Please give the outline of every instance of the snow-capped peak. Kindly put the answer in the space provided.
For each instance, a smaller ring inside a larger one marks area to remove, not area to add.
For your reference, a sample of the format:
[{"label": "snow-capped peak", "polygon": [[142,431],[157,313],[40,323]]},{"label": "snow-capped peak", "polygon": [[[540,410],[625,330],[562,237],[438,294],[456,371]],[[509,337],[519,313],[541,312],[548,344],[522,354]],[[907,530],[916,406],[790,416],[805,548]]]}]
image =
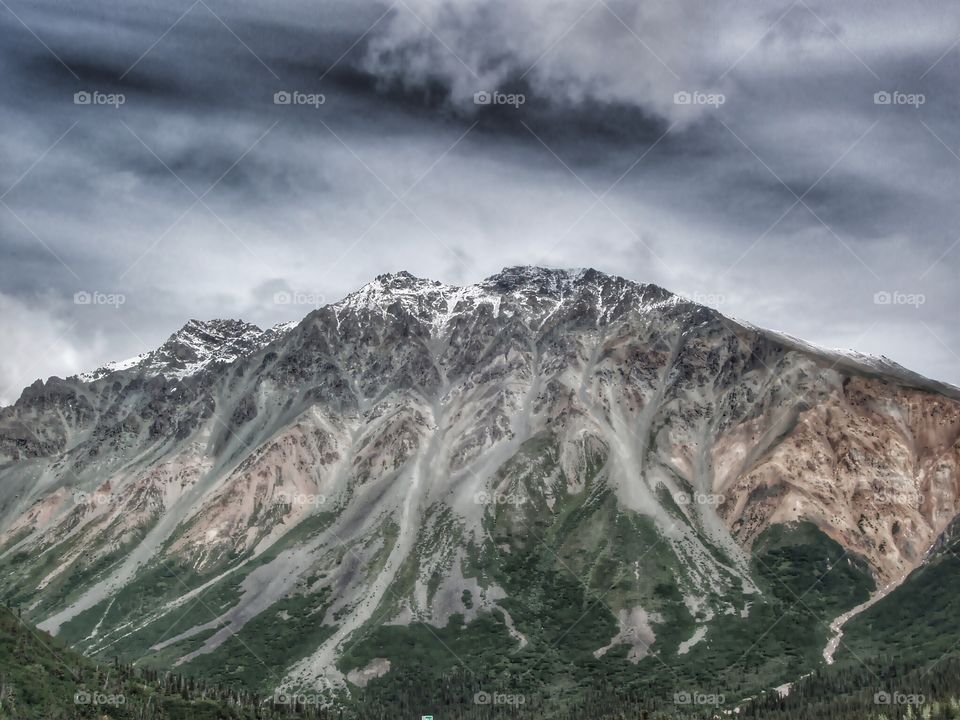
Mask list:
[{"label": "snow-capped peak", "polygon": [[214,363],[230,363],[265,346],[290,331],[298,323],[294,322],[282,323],[266,330],[241,320],[217,319],[206,321],[191,319],[181,329],[174,333],[156,350],[121,361],[109,363],[96,370],[79,374],[78,379],[85,382],[95,381],[113,373],[133,369],[148,375],[163,375],[173,378],[182,378],[193,375]]},{"label": "snow-capped peak", "polygon": [[645,309],[676,300],[676,296],[654,285],[640,284],[591,269],[555,269],[533,266],[516,266],[507,268],[473,285],[458,286],[416,277],[405,271],[382,275],[332,306],[338,320],[351,312],[371,312],[388,315],[399,309],[427,324],[436,332],[442,332],[454,316],[471,311],[484,304],[491,305],[494,316],[498,316],[506,298],[510,298],[509,307],[522,313],[535,323],[554,312],[565,302],[588,296],[596,307],[598,316],[607,319],[626,303],[634,309]]}]

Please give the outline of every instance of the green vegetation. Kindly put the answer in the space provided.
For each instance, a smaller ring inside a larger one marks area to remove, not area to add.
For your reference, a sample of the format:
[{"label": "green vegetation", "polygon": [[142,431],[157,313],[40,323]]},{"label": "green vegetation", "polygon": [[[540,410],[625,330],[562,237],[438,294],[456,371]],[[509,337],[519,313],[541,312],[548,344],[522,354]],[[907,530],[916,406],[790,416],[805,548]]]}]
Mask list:
[{"label": "green vegetation", "polygon": [[[67,606],[87,588],[106,576],[143,538],[155,520],[151,518],[148,522],[125,535],[118,518],[100,529],[104,536],[123,535],[125,541],[110,552],[91,560],[84,551],[78,552],[79,536],[68,536],[39,552],[35,550],[16,552],[0,560],[0,577],[4,578],[0,591],[0,601],[15,606],[31,606],[31,617],[41,617],[53,614],[58,609]],[[37,593],[37,586],[55,572],[56,576],[46,582],[42,593]],[[63,568],[66,557],[73,557],[68,566]],[[80,522],[77,514],[74,521]]]},{"label": "green vegetation", "polygon": [[[142,623],[144,618],[161,609],[166,603],[182,596],[203,584],[204,580],[190,565],[169,559],[154,563],[113,596],[82,612],[62,626],[59,636],[70,643],[81,643],[102,618],[106,627],[115,627],[127,621]],[[198,625],[212,621],[239,597],[240,576],[229,576],[218,583],[205,589],[196,600],[187,601],[183,609],[137,630],[117,639],[109,645],[109,652],[129,662],[142,657],[146,648]]]},{"label": "green vegetation", "polygon": [[[496,609],[463,626],[458,619],[442,630],[418,625],[382,627],[372,631],[344,656],[343,669],[363,666],[376,657],[387,657],[394,665],[439,682],[460,665],[483,672],[490,682],[504,684],[527,696],[542,698],[542,712],[559,712],[605,695],[610,684],[620,693],[648,699],[643,707],[651,709],[669,701],[680,687],[741,698],[802,675],[820,663],[831,619],[867,598],[874,586],[865,563],[846,556],[841,547],[808,523],[773,528],[758,539],[753,569],[762,593],[746,595],[735,590],[727,597],[740,607],[749,602],[749,618],[722,614],[707,624],[707,637],[683,655],[677,653],[680,642],[692,636],[695,625],[675,579],[676,561],[647,518],[621,511],[607,491],[599,486],[557,503],[550,522],[540,521],[537,544],[511,527],[537,519],[518,518],[514,506],[498,507],[493,548],[487,549],[487,570],[509,595],[500,603],[530,643],[520,650]],[[639,605],[659,615],[652,652],[635,664],[627,661],[628,645],[616,645],[598,659],[593,653],[619,631],[612,608]],[[392,672],[370,683],[363,697],[401,697],[406,674]],[[621,559],[643,557],[639,568]]]},{"label": "green vegetation", "polygon": [[[322,623],[330,598],[329,589],[324,588],[322,592],[311,594],[299,594],[284,598],[251,620],[212,652],[200,655],[183,666],[184,673],[205,677],[217,683],[236,688],[250,688],[269,693],[282,679],[277,673],[316,649],[336,628]],[[191,651],[190,647],[180,647],[176,655]],[[268,672],[267,668],[276,668],[275,673]]]},{"label": "green vegetation", "polygon": [[[105,627],[116,627],[131,622],[136,630],[127,629],[116,638],[110,638],[102,651],[125,661],[162,667],[170,660],[170,652],[144,656],[145,649],[197,626],[209,623],[234,606],[240,598],[243,578],[250,572],[274,559],[285,550],[309,539],[329,524],[332,515],[327,513],[309,517],[293,528],[261,555],[237,564],[180,608],[164,613],[160,613],[168,604],[217,577],[210,572],[199,573],[190,565],[168,555],[154,561],[114,596],[81,613],[63,625],[58,636],[84,651],[94,650],[98,647],[81,643],[102,620]],[[194,637],[176,646],[189,652],[197,642]],[[152,614],[154,620],[143,624]],[[242,567],[244,573],[237,572]]]},{"label": "green vegetation", "polygon": [[958,649],[957,618],[960,614],[960,559],[957,555],[960,543],[956,541],[948,544],[908,577],[899,588],[848,622],[844,628],[844,634],[836,656],[838,663],[859,664],[858,658],[870,658],[880,656],[895,657],[904,662],[931,663],[943,655]]},{"label": "green vegetation", "polygon": [[[143,720],[277,720],[290,717],[348,720],[377,720],[433,715],[440,720],[489,720],[507,717],[607,720],[705,720],[734,705],[741,707],[737,717],[755,720],[891,720],[923,717],[929,720],[956,720],[960,715],[960,657],[954,653],[927,669],[896,662],[874,662],[856,667],[825,667],[796,682],[787,698],[768,691],[749,701],[727,694],[715,705],[673,704],[673,695],[631,689],[610,677],[579,697],[566,696],[560,701],[542,688],[520,686],[517,677],[470,669],[460,665],[437,676],[420,674],[418,662],[439,662],[425,647],[434,629],[419,628],[412,631],[421,635],[412,645],[397,645],[396,651],[416,653],[414,668],[397,668],[393,683],[373,683],[344,707],[326,710],[316,705],[278,704],[249,692],[215,685],[188,675],[136,669],[118,662],[97,664],[17,618],[15,614],[0,607],[0,720],[70,720],[74,719]],[[481,634],[455,618],[433,640],[451,643],[449,648],[482,660],[482,654],[470,653],[470,641],[484,635],[499,636],[498,623],[491,618],[480,618]],[[499,698],[500,705],[490,703],[490,698]],[[367,658],[355,653],[358,663]]]},{"label": "green vegetation", "polygon": [[736,605],[749,607],[747,618],[734,614],[719,615],[708,624],[706,639],[692,648],[688,654],[669,659],[673,672],[682,685],[708,689],[738,697],[748,697],[759,691],[799,677],[822,663],[822,652],[829,638],[829,623],[841,613],[867,599],[874,586],[868,567],[864,562],[845,554],[841,547],[808,522],[771,527],[755,541],[751,575],[757,579],[760,594],[729,593],[728,598]]},{"label": "green vegetation", "polygon": [[78,718],[121,720],[259,720],[290,717],[327,718],[331,716],[315,705],[306,709],[273,703],[273,698],[264,699],[252,693],[215,685],[185,675],[137,669],[116,661],[101,665],[76,653],[59,640],[31,626],[5,607],[0,609],[0,720],[70,720]]},{"label": "green vegetation", "polygon": [[339,663],[344,671],[365,666],[375,658],[388,658],[394,666],[399,665],[424,677],[442,677],[463,663],[505,672],[516,671],[520,667],[511,662],[510,652],[516,644],[506,632],[501,621],[489,613],[481,613],[474,621],[466,624],[462,615],[452,615],[446,627],[436,628],[419,622],[406,626],[379,625],[363,639],[349,644]]},{"label": "green vegetation", "polygon": [[907,662],[874,660],[849,666],[833,666],[821,668],[795,683],[787,697],[781,697],[775,692],[768,692],[750,702],[742,704],[739,718],[766,720],[902,720],[923,718],[927,720],[955,720],[960,717],[960,654],[942,658],[934,668],[923,668]]},{"label": "green vegetation", "polygon": [[[491,541],[468,552],[469,576],[480,576],[482,584],[502,586],[507,596],[468,624],[456,615],[444,629],[423,625],[366,627],[340,660],[342,671],[363,667],[376,658],[390,659],[392,670],[356,693],[366,703],[407,698],[408,671],[440,688],[461,667],[482,675],[487,683],[537,699],[539,712],[552,715],[608,696],[642,698],[647,711],[669,704],[678,688],[743,698],[799,677],[820,664],[832,619],[867,598],[874,586],[868,567],[809,523],[772,527],[756,540],[751,572],[761,592],[749,592],[731,572],[724,598],[735,608],[749,607],[747,618],[736,612],[718,614],[703,625],[707,635],[681,655],[680,646],[699,628],[685,600],[677,570],[683,564],[648,517],[625,511],[600,478],[603,458],[594,458],[582,492],[570,493],[558,466],[558,450],[539,437],[529,442],[500,470],[499,485],[508,501],[491,504],[485,519]],[[645,610],[657,637],[647,653],[642,643],[632,662],[629,643],[614,644],[598,657],[594,654],[619,634],[618,608]],[[409,558],[398,578],[396,596],[409,596],[418,573],[420,552]],[[523,648],[509,632],[501,607],[529,643]],[[706,538],[702,545],[722,563],[729,562]],[[431,547],[417,548],[429,558]]]}]

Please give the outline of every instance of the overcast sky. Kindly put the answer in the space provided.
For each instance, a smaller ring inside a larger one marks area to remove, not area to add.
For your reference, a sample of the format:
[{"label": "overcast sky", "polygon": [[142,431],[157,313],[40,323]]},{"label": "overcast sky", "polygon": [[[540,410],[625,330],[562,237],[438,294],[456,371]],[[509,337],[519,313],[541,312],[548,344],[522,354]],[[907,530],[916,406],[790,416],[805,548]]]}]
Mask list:
[{"label": "overcast sky", "polygon": [[[218,0],[4,0],[0,5],[0,322],[0,402],[12,402],[37,377],[66,375],[154,348],[189,318],[237,317],[264,326],[304,316],[315,304],[338,299],[380,273],[399,270],[456,284],[473,283],[509,265],[590,266],[683,293],[732,315],[825,345],[884,355],[931,377],[960,384],[960,202],[960,89],[960,6],[956,2],[768,0],[712,3],[690,0],[404,0],[398,2]],[[476,104],[479,91],[499,91],[502,104]],[[301,93],[292,104],[275,104],[276,92]],[[281,291],[292,292],[301,305],[275,303]]]}]

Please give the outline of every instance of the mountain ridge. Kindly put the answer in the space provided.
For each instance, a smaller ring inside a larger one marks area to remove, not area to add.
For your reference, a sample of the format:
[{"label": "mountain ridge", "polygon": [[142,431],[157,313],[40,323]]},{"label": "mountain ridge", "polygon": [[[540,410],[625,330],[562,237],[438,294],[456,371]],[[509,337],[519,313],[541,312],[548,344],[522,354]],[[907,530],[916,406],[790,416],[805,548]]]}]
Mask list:
[{"label": "mountain ridge", "polygon": [[[588,268],[560,269],[522,265],[509,267],[474,284],[458,286],[418,277],[405,270],[382,274],[358,290],[325,307],[355,307],[364,302],[390,305],[390,299],[423,298],[432,293],[459,301],[493,300],[500,293],[526,291],[563,299],[564,292],[575,288],[578,281],[604,279],[648,293],[664,303],[686,304],[711,310],[732,323],[767,335],[799,351],[826,356],[838,364],[869,374],[875,374],[960,399],[960,387],[921,375],[883,356],[864,355],[853,349],[839,349],[816,345],[786,333],[756,325],[748,321],[722,315],[719,311],[653,284],[634,281]],[[302,323],[296,320],[279,323],[266,330],[238,319],[214,318],[209,320],[190,319],[157,348],[127,360],[109,362],[95,370],[82,372],[65,378],[91,382],[114,372],[136,368],[154,374],[168,373],[180,377],[193,374],[212,362],[231,362],[246,354],[259,350]],[[212,341],[209,346],[197,341],[205,336]],[[185,351],[187,358],[177,357],[179,348]]]}]

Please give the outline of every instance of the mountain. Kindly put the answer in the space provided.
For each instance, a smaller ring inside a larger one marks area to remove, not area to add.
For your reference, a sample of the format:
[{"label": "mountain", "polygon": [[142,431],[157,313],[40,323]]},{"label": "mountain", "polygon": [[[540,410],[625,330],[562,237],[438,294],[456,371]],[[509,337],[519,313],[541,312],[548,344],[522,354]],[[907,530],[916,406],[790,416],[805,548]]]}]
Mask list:
[{"label": "mountain", "polygon": [[453,672],[467,673],[477,691],[544,710],[596,697],[650,698],[654,705],[703,697],[733,702],[821,668],[835,620],[869,600],[879,587],[889,593],[919,568],[959,512],[960,390],[921,377],[887,361],[828,351],[734,320],[663,289],[596,272],[512,267],[471,287],[453,287],[402,272],[384,276],[295,324],[266,331],[237,321],[190,322],[155,352],[81,376],[36,382],[0,414],[0,599],[21,606],[25,616],[86,654],[194,674],[238,687],[309,692],[343,703],[384,702],[417,684],[423,704],[441,696]]}]

